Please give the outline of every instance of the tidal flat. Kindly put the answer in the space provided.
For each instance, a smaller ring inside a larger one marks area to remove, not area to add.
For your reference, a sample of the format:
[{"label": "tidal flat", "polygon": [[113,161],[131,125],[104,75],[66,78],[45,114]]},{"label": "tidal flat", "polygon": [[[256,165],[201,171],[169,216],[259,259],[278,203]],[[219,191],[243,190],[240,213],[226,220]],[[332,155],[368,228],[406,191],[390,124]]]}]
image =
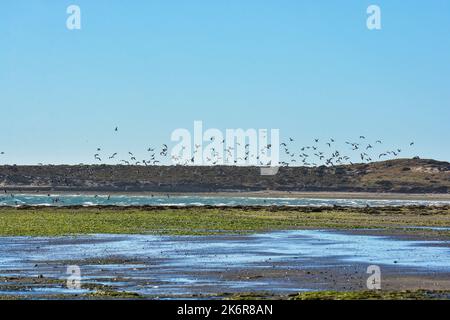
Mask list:
[{"label": "tidal flat", "polygon": [[[172,299],[187,298],[210,299],[449,299],[450,293],[450,206],[422,206],[366,208],[342,207],[154,207],[75,207],[0,207],[0,299]],[[375,264],[381,268],[381,290],[367,291],[367,267]],[[75,291],[67,286],[67,266],[79,266],[81,273],[81,287]]]}]

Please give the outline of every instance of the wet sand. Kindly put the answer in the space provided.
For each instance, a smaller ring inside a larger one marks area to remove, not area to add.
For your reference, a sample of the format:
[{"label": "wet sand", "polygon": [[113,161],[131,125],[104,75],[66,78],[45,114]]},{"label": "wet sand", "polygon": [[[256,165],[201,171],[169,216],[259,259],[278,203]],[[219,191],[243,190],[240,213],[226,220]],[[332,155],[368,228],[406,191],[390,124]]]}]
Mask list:
[{"label": "wet sand", "polygon": [[[382,290],[450,290],[450,243],[447,237],[423,237],[419,235],[402,235],[400,231],[390,235],[388,231],[371,230],[347,231],[294,230],[264,233],[249,235],[193,236],[121,235],[98,235],[54,237],[2,237],[0,251],[0,295],[4,297],[31,298],[90,298],[106,292],[115,292],[114,297],[173,298],[224,298],[248,292],[261,297],[283,298],[299,292],[324,290],[353,291],[367,290],[368,265],[377,265],[381,268]],[[66,287],[67,265],[78,265],[81,270],[81,290],[70,290]]]}]

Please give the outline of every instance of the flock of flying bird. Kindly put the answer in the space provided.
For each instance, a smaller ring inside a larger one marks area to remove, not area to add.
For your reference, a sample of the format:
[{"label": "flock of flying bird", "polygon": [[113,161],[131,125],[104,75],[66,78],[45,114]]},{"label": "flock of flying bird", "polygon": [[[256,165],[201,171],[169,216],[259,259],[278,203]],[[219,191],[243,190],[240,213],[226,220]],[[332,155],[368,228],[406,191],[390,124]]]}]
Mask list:
[{"label": "flock of flying bird", "polygon": [[[382,140],[377,140],[372,143],[368,142],[365,136],[360,135],[357,142],[345,141],[348,150],[344,152],[337,150],[337,146],[335,139],[331,138],[325,141],[317,139],[310,145],[297,148],[293,145],[295,140],[292,138],[285,142],[280,143],[280,149],[283,159],[280,163],[281,166],[290,166],[298,165],[315,167],[320,165],[331,166],[347,164],[353,164],[352,159],[357,159],[358,162],[368,162],[385,160],[397,157],[402,153],[402,149],[396,148],[379,152],[383,146]],[[222,163],[230,165],[242,164],[254,159],[262,166],[270,166],[271,162],[263,163],[261,155],[267,155],[273,145],[269,144],[262,147],[258,154],[251,153],[249,144],[245,144],[245,154],[239,158],[233,158],[233,147],[226,148],[223,153],[211,147],[211,154],[205,157],[206,161],[205,165],[216,165]],[[168,155],[168,148],[167,144],[163,144],[159,149],[152,147],[147,149],[148,156],[144,159],[138,159],[136,155],[132,152],[128,152],[127,158],[119,160],[119,164],[128,165],[142,165],[146,166],[162,164],[166,160],[171,159],[175,164],[184,165],[191,165],[195,164],[194,157],[187,160],[182,160],[182,157],[172,155]],[[100,153],[102,149],[97,147],[97,152],[94,156],[95,160],[101,163],[103,161]],[[114,152],[112,155],[108,156],[108,160],[117,159],[118,153]],[[194,154],[199,151],[200,146],[195,144]],[[409,147],[413,146],[415,142],[410,142]],[[225,140],[222,140],[222,145],[225,146]],[[115,130],[117,133],[118,129],[116,126]],[[211,142],[215,139],[211,137]],[[239,147],[239,142],[235,144]],[[353,152],[349,156],[349,152]]]},{"label": "flock of flying bird", "polygon": [[[345,154],[335,148],[335,141],[332,137],[324,143],[328,151],[320,151],[320,139],[314,139],[314,144],[300,148],[299,152],[297,153],[291,151],[286,143],[281,143],[285,154],[289,160],[281,162],[282,165],[287,166],[293,163],[300,163],[305,166],[314,166],[323,165],[330,166],[348,164],[353,164],[352,159],[348,154]],[[349,146],[349,151],[356,152],[360,162],[368,162],[385,160],[399,156],[402,151],[399,147],[392,150],[388,150],[381,152],[376,152],[377,147],[384,143],[380,140],[376,140],[374,144],[367,141],[365,136],[360,136],[358,142],[345,141],[345,144]],[[410,147],[414,146],[414,142],[409,142]],[[289,137],[289,142],[293,142],[295,140]]]},{"label": "flock of flying bird", "polygon": [[[283,161],[279,162],[281,166],[299,165],[316,167],[321,165],[330,166],[349,164],[353,164],[352,159],[357,159],[358,162],[368,162],[385,160],[397,157],[402,153],[402,149],[395,148],[381,152],[375,150],[379,150],[383,145],[382,140],[377,140],[373,143],[368,142],[365,136],[360,135],[357,142],[345,141],[348,149],[345,153],[337,150],[335,139],[331,138],[325,141],[316,138],[311,145],[296,148],[293,144],[295,139],[291,138],[286,142],[280,143],[280,152],[283,151]],[[230,165],[242,164],[254,159],[260,166],[271,166],[270,160],[268,163],[263,163],[261,155],[267,155],[273,146],[270,143],[262,147],[258,154],[254,154],[250,152],[250,144],[245,144],[245,153],[241,158],[233,159],[233,147],[228,147],[224,153],[211,148],[211,155],[206,157],[206,161],[205,165],[216,165],[222,163]],[[161,164],[165,159],[168,160],[168,153],[169,149],[166,143],[159,148],[148,147],[146,159],[140,159],[132,152],[128,152],[127,157],[123,159],[119,160],[118,164],[127,165],[141,165],[148,166]],[[175,164],[184,165],[191,165],[195,163],[194,156],[190,159],[182,161],[181,157],[170,155],[171,159]],[[95,162],[103,163],[102,150],[99,146],[94,155]],[[109,161],[118,159],[118,152],[115,152],[107,157]],[[195,144],[194,154],[199,151],[200,146]],[[410,142],[409,147],[413,146],[415,142]],[[5,155],[5,152],[1,151],[0,156]],[[115,132],[118,132],[118,127],[115,127]],[[352,157],[347,152],[353,152]],[[220,159],[223,154],[225,159]],[[225,142],[223,139],[222,143],[224,146]],[[211,142],[215,139],[211,137]]]},{"label": "flock of flying bird", "polygon": [[[127,165],[143,165],[147,166],[152,165],[157,165],[161,161],[156,159],[157,156],[154,148],[148,148],[147,150],[150,154],[148,158],[140,161],[137,159],[133,152],[128,152],[129,159],[124,159],[120,160],[120,164]],[[161,156],[166,157],[168,153],[168,146],[164,143],[159,154]],[[97,148],[97,152],[94,156],[94,159],[100,162],[102,162],[100,155],[101,148]],[[115,152],[107,158],[110,160],[115,159],[119,153]]]}]

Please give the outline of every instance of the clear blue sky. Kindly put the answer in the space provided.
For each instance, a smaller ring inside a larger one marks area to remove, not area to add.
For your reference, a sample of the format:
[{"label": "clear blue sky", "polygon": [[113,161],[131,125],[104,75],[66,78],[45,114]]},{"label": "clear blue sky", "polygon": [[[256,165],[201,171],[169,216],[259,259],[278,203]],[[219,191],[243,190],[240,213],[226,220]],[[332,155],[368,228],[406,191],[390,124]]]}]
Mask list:
[{"label": "clear blue sky", "polygon": [[[450,160],[450,1],[356,0],[327,1],[281,0],[174,1],[166,0],[72,0],[2,0],[0,6],[0,102],[1,120],[0,163],[94,163],[93,155],[99,146],[106,153],[143,153],[147,147],[169,142],[171,132],[177,128],[192,128],[194,120],[202,120],[207,128],[279,128],[283,138],[295,137],[299,145],[308,144],[315,137],[323,139],[332,137],[341,142],[365,135],[372,140],[382,139],[391,145],[406,149],[403,155]],[[375,3],[382,8],[382,31],[369,31],[366,27],[366,7]],[[82,29],[74,32],[66,29],[66,7],[71,4],[80,5],[82,15]],[[405,147],[413,139],[416,143],[414,150]]]}]

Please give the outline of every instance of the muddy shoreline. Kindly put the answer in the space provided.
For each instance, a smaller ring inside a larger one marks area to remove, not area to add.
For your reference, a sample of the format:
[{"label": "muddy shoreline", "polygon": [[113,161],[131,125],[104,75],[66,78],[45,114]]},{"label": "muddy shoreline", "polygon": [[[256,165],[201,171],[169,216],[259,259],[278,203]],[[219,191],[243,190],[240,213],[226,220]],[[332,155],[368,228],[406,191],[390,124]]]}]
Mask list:
[{"label": "muddy shoreline", "polygon": [[207,210],[227,211],[232,210],[254,211],[291,212],[307,213],[316,212],[326,212],[331,210],[339,212],[347,212],[369,214],[374,214],[402,212],[409,214],[421,214],[421,212],[433,213],[438,212],[446,212],[450,210],[450,205],[443,204],[441,205],[416,205],[394,206],[380,206],[372,207],[368,206],[364,207],[344,206],[335,205],[331,206],[295,206],[273,205],[240,205],[226,206],[204,205],[133,205],[122,206],[114,205],[71,205],[49,206],[41,206],[21,205],[16,207],[6,206],[0,206],[0,210],[14,209],[19,211],[34,210],[53,210],[57,211],[70,209],[75,210],[102,210],[125,211],[133,210],[148,211],[183,211],[200,209]]},{"label": "muddy shoreline", "polygon": [[[409,261],[403,261],[402,256],[414,263],[401,246],[395,249],[398,244],[412,239],[401,238],[401,233],[384,233],[382,238],[373,230],[363,231],[369,242],[375,236],[374,241],[386,241],[387,250],[393,250],[392,257],[396,261],[390,261],[390,255],[379,253],[386,257],[379,262],[369,260],[365,262],[346,258],[345,252],[330,251],[321,257],[305,253],[302,249],[303,237],[297,238],[298,252],[292,247],[289,252],[285,250],[290,237],[283,237],[273,241],[271,233],[259,235],[256,240],[251,236],[168,237],[170,247],[145,242],[146,237],[133,248],[132,242],[126,248],[119,244],[123,241],[131,241],[128,235],[110,236],[104,238],[70,237],[15,240],[22,249],[42,252],[43,257],[47,249],[52,252],[48,259],[41,260],[39,255],[28,254],[16,262],[9,262],[9,268],[0,263],[0,298],[39,299],[172,299],[186,298],[207,299],[237,299],[250,296],[268,299],[289,299],[300,293],[333,291],[342,292],[362,292],[367,290],[367,266],[377,264],[382,270],[382,291],[393,292],[424,290],[435,292],[439,291],[439,298],[450,298],[450,265],[446,268],[426,266],[408,266]],[[83,274],[81,290],[72,292],[66,288],[66,268],[69,264],[79,266]],[[437,240],[416,236],[414,240],[425,255],[429,254],[422,246]],[[440,246],[431,246],[429,250],[449,250],[450,245],[447,241]],[[355,234],[351,232],[337,231],[337,237],[349,236],[350,244]],[[313,247],[326,248],[321,241],[330,241],[325,239],[308,243]],[[78,250],[94,249],[91,258]],[[80,258],[60,259],[74,255]],[[70,247],[74,254],[65,253]],[[272,246],[265,250],[266,242]]]},{"label": "muddy shoreline", "polygon": [[[253,206],[222,207],[212,206],[138,206],[0,207],[0,217],[0,299],[237,299],[258,298],[262,299],[345,298],[378,298],[450,299],[450,205],[439,206],[329,207]],[[367,291],[367,267],[376,264],[381,270],[382,290],[376,293]],[[82,289],[73,291],[67,289],[67,268],[71,264],[80,267],[82,278]]]}]

